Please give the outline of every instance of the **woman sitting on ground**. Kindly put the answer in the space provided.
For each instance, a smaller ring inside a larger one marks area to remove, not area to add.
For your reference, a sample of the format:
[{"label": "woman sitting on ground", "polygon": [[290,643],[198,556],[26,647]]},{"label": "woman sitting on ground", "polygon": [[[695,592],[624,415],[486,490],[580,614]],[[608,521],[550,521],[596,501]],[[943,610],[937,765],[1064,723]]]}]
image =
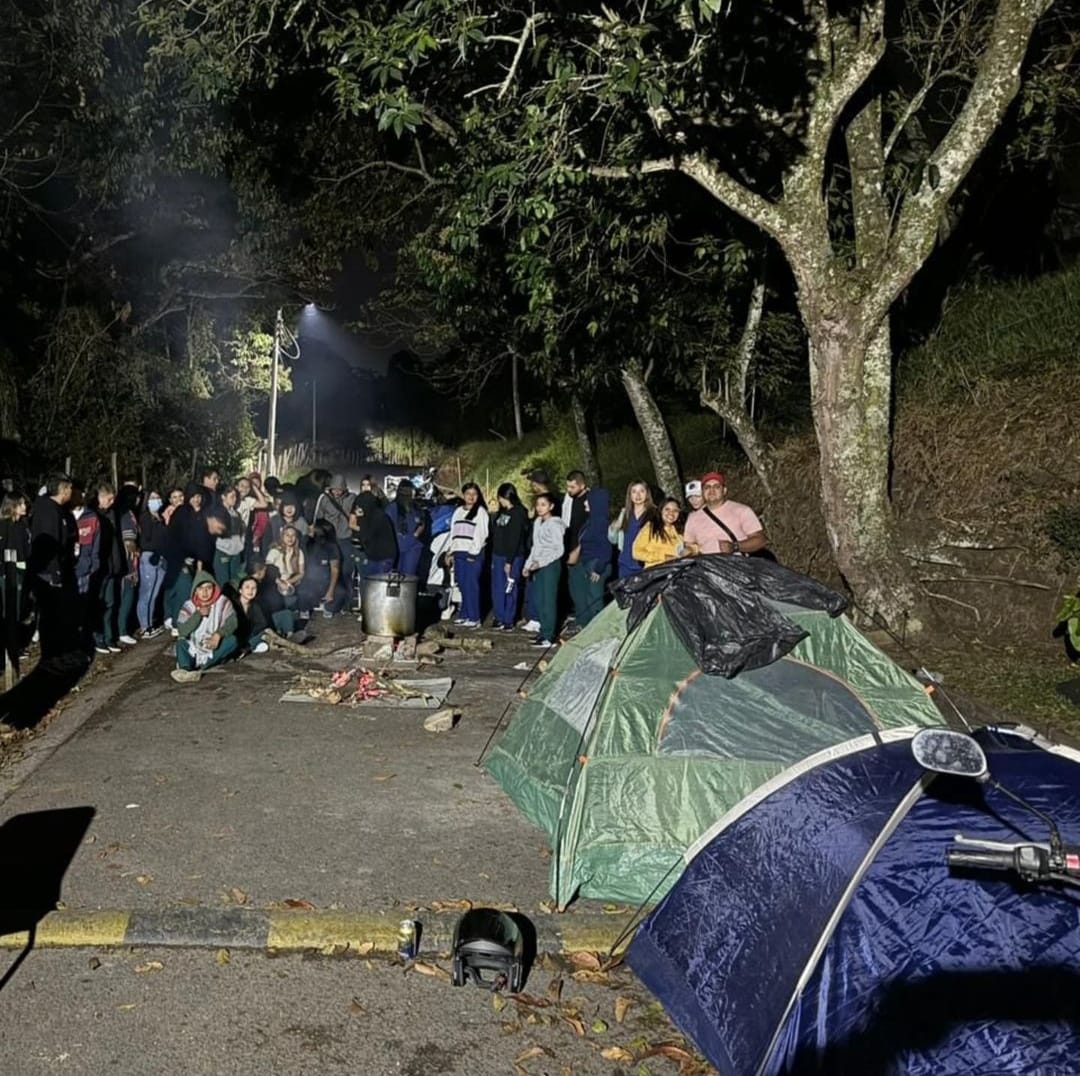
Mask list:
[{"label": "woman sitting on ground", "polygon": [[200,570],[195,576],[190,599],[183,604],[178,615],[176,626],[179,636],[175,646],[177,666],[171,673],[173,679],[181,683],[198,681],[205,670],[221,663],[237,651],[238,643],[235,633],[237,628],[237,616],[232,604],[209,573]]},{"label": "woman sitting on ground", "polygon": [[279,541],[271,548],[265,560],[266,565],[276,570],[278,589],[283,598],[285,606],[292,609],[297,608],[298,602],[297,591],[304,579],[306,564],[306,560],[297,529],[291,526],[287,526],[282,529]]},{"label": "woman sitting on ground", "polygon": [[[307,638],[306,633],[299,629],[296,608],[299,600],[294,590],[281,581],[277,568],[268,566],[265,561],[255,561],[252,566],[251,577],[255,579],[258,586],[258,600],[263,610],[269,618],[273,628],[277,633],[294,641],[302,642]],[[293,605],[287,605],[286,598],[292,598]]]},{"label": "woman sitting on ground", "polygon": [[259,598],[259,583],[253,576],[246,576],[240,580],[234,606],[238,623],[236,633],[238,644],[244,653],[262,654],[269,650],[269,645],[263,636],[271,626],[270,620]]},{"label": "woman sitting on ground", "polygon": [[683,539],[683,526],[681,504],[677,499],[669,497],[663,501],[658,510],[652,509],[633,544],[632,552],[634,559],[643,563],[644,567],[648,568],[685,555],[691,551]]}]

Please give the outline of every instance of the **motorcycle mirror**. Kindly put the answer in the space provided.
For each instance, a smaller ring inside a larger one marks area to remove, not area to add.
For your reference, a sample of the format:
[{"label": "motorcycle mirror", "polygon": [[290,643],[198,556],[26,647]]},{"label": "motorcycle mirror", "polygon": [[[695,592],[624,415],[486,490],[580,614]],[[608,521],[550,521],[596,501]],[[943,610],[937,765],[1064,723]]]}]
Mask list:
[{"label": "motorcycle mirror", "polygon": [[977,780],[986,780],[989,775],[987,758],[978,742],[968,734],[948,729],[927,728],[917,733],[911,741],[912,754],[921,767],[930,771],[943,774],[971,777]]}]

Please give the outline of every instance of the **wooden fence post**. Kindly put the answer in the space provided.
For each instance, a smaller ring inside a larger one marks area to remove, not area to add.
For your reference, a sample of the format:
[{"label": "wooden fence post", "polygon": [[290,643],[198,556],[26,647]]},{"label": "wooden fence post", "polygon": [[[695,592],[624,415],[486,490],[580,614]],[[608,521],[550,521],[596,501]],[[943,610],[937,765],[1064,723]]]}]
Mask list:
[{"label": "wooden fence post", "polygon": [[119,489],[118,471],[118,459],[117,452],[113,451],[111,454],[111,471],[113,488],[117,490]]}]

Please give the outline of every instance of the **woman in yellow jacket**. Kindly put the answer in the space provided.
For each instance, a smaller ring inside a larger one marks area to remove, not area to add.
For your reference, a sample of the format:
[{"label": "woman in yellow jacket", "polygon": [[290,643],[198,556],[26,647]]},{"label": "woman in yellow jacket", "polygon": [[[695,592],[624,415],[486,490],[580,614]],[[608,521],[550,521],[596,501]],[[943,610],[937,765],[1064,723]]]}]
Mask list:
[{"label": "woman in yellow jacket", "polygon": [[646,568],[686,555],[693,551],[684,543],[681,504],[674,498],[666,498],[658,508],[650,510],[647,520],[634,540],[632,551],[634,559],[641,561]]}]

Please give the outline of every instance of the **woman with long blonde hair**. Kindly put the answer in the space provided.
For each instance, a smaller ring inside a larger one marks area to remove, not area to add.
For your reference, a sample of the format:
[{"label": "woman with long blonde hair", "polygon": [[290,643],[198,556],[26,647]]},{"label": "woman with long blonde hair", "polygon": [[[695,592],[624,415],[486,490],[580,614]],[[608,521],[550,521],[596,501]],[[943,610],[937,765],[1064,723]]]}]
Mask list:
[{"label": "woman with long blonde hair", "polygon": [[622,578],[634,574],[644,566],[633,554],[633,545],[654,506],[650,488],[646,481],[638,479],[630,482],[627,487],[625,505],[616,520],[609,528],[608,536],[611,543],[618,548],[618,577]]}]

